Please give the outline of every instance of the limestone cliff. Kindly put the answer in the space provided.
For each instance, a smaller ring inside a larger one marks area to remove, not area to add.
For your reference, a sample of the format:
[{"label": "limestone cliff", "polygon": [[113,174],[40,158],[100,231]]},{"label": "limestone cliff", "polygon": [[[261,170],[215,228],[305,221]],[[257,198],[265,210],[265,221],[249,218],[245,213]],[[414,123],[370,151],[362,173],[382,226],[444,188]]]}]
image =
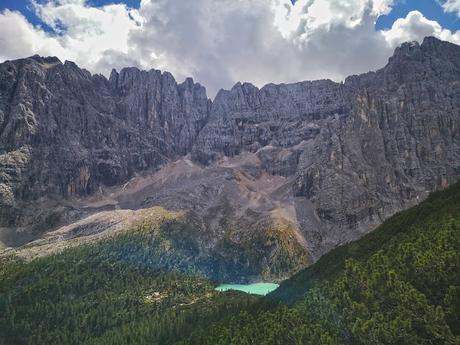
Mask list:
[{"label": "limestone cliff", "polygon": [[[261,257],[268,262],[278,255],[287,238],[294,238],[307,254],[303,262],[316,259],[335,246],[352,240],[371,230],[389,216],[422,200],[429,192],[443,188],[457,180],[460,174],[460,47],[429,37],[420,44],[412,42],[398,47],[386,66],[377,71],[347,78],[343,83],[324,80],[265,86],[260,89],[248,83],[238,83],[230,90],[220,90],[213,102],[208,99],[204,87],[188,79],[179,85],[169,73],[128,68],[112,73],[109,79],[99,75],[93,75],[70,62],[61,63],[57,58],[34,57],[0,63],[0,234],[7,245],[21,244],[37,237],[42,233],[73,222],[87,215],[114,208],[135,209],[157,206],[190,212],[199,220],[198,235],[204,252],[215,253],[222,247],[225,255],[244,255],[251,241],[269,243],[262,251],[250,250],[251,261]],[[260,238],[261,231],[270,235]]]}]

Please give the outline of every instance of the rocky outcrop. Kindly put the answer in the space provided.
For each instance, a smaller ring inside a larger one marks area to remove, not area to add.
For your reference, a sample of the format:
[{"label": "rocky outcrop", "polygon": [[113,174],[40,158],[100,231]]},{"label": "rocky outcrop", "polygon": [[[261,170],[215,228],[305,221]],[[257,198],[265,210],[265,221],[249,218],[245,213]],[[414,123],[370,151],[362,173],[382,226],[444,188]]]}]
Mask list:
[{"label": "rocky outcrop", "polygon": [[[55,58],[34,57],[0,64],[0,225],[17,237],[19,229],[38,233],[75,220],[102,207],[139,208],[157,206],[191,211],[203,220],[203,227],[211,232],[200,237],[209,248],[230,237],[235,248],[256,238],[265,218],[289,223],[290,239],[293,235],[313,260],[337,245],[357,238],[377,225],[389,216],[420,201],[430,192],[443,188],[457,180],[460,174],[460,47],[427,37],[422,44],[407,43],[398,48],[385,67],[378,71],[350,77],[341,83],[325,80],[265,86],[260,89],[248,83],[238,83],[230,90],[221,90],[212,103],[206,98],[205,88],[189,79],[178,85],[169,73],[128,68],[112,73],[109,79],[99,75],[92,75],[69,62],[62,63]],[[175,179],[167,176],[143,187],[136,199],[122,196],[126,191],[124,183],[140,172],[154,171],[187,155],[195,170]],[[115,202],[85,204],[85,196],[98,195],[104,200],[111,185],[123,191]],[[261,256],[269,261],[276,248],[270,245]],[[272,178],[282,178],[280,186],[273,182]],[[238,249],[232,249],[232,255],[239,255]]]},{"label": "rocky outcrop", "polygon": [[[346,97],[344,85],[327,80],[309,82],[308,81],[289,85],[279,85],[269,84],[260,89],[248,83],[243,84],[237,83],[230,91],[222,90],[218,93],[213,103],[210,119],[199,135],[193,151],[193,156],[196,160],[206,163],[215,159],[219,152],[229,156],[236,155],[244,151],[255,152],[261,148],[270,149],[275,156],[281,152],[274,152],[272,148],[280,148],[293,147],[318,135],[320,128],[317,124],[322,120],[337,114],[343,115],[348,113],[351,107]],[[288,168],[297,157],[281,156],[277,163],[288,166],[273,167],[275,172],[291,174],[296,171]],[[264,155],[260,156],[268,158],[267,169],[271,168],[274,159]]]},{"label": "rocky outcrop", "polygon": [[2,226],[19,227],[28,223],[29,214],[23,210],[28,202],[35,202],[40,199],[69,199],[94,193],[99,187],[113,185],[126,181],[137,171],[156,168],[190,151],[195,138],[206,121],[211,103],[206,96],[205,88],[189,79],[178,85],[170,73],[153,70],[147,72],[132,68],[112,72],[109,80],[100,75],[93,75],[70,62],[61,63],[57,58],[43,58],[35,56],[27,59],[6,62],[0,65],[0,217]]},{"label": "rocky outcrop", "polygon": [[432,191],[445,187],[458,179],[460,171],[459,127],[460,123],[460,47],[434,38],[426,38],[422,44],[407,43],[398,48],[385,67],[379,71],[347,78],[343,84],[330,81],[304,82],[286,85],[267,85],[260,89],[250,84],[237,84],[229,91],[220,91],[213,104],[209,120],[199,135],[193,150],[193,158],[206,164],[224,155],[233,156],[245,151],[255,152],[270,173],[296,177],[291,189],[299,204],[297,209],[300,220],[307,201],[312,204],[314,212],[304,217],[302,231],[315,258],[338,244],[357,238],[392,214],[419,201]]},{"label": "rocky outcrop", "polygon": [[198,132],[205,123],[210,105],[203,87],[189,79],[178,85],[170,73],[153,70],[147,72],[132,68],[123,69],[120,73],[113,71],[109,80],[100,75],[93,75],[68,61],[63,64],[55,58],[41,58],[37,56],[28,59],[2,63],[0,70],[1,99],[0,108],[0,155],[13,159],[11,152],[25,152],[21,158],[26,160],[27,169],[21,168],[11,174],[18,177],[19,186],[13,186],[16,195],[23,199],[35,199],[44,195],[56,194],[68,197],[93,193],[101,184],[112,185],[124,181],[132,175],[134,171],[158,166],[189,151]]}]

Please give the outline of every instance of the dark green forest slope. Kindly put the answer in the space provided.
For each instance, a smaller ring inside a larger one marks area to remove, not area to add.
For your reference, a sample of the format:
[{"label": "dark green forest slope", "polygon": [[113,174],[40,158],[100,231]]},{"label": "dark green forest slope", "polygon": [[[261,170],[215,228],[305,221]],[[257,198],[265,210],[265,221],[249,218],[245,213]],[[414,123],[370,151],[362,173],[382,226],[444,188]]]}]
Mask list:
[{"label": "dark green forest slope", "polygon": [[435,193],[419,205],[394,216],[373,232],[358,241],[331,251],[315,264],[283,283],[280,288],[266,298],[270,302],[282,301],[280,305],[262,310],[247,310],[206,330],[198,330],[186,341],[180,344],[281,344],[460,344],[460,183],[444,191]]},{"label": "dark green forest slope", "polygon": [[321,258],[317,263],[281,284],[280,288],[264,299],[236,292],[217,294],[211,281],[190,274],[164,271],[164,267],[175,267],[174,261],[165,265],[152,249],[155,245],[147,233],[124,235],[88,246],[71,249],[59,254],[25,263],[13,258],[3,259],[0,266],[0,344],[200,344],[262,344],[460,344],[460,183],[434,194],[417,206],[394,216],[373,232],[356,242],[337,248]]},{"label": "dark green forest slope", "polygon": [[188,335],[192,330],[244,308],[257,297],[241,293],[231,292],[223,294],[214,291],[214,285],[206,278],[180,273],[181,265],[176,270],[168,272],[157,267],[174,267],[177,263],[157,246],[158,237],[145,232],[124,234],[102,242],[67,250],[62,253],[25,263],[15,258],[4,258],[0,263],[0,345],[22,344],[26,345],[71,344],[131,344],[168,345]]}]

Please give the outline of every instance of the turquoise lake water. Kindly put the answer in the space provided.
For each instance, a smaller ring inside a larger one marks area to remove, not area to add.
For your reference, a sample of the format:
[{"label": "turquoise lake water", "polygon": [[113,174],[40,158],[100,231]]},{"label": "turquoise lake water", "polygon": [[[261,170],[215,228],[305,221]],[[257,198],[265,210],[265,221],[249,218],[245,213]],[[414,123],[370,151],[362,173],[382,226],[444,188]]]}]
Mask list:
[{"label": "turquoise lake water", "polygon": [[221,292],[231,290],[235,290],[242,291],[246,293],[261,295],[265,295],[273,291],[279,287],[279,284],[271,283],[255,283],[253,284],[222,284],[217,287],[216,286],[216,290]]}]

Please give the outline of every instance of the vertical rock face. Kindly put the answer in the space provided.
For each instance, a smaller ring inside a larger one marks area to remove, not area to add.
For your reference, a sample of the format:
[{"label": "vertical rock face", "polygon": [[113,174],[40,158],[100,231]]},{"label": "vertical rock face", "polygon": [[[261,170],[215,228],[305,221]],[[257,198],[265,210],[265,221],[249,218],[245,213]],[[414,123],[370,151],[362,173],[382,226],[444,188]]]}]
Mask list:
[{"label": "vertical rock face", "polygon": [[351,77],[341,84],[330,81],[303,82],[289,85],[268,85],[260,89],[248,84],[237,84],[229,91],[220,91],[213,104],[209,121],[200,133],[193,149],[193,157],[202,162],[209,162],[223,155],[235,155],[245,150],[256,152],[270,173],[293,176],[292,192],[296,198],[297,217],[315,259],[336,245],[356,238],[381,222],[390,215],[419,201],[431,191],[445,187],[458,179],[460,171],[460,47],[432,38],[426,38],[422,44],[406,43],[397,49],[387,65],[379,71]]},{"label": "vertical rock face", "polygon": [[196,136],[208,117],[210,102],[206,96],[205,88],[189,79],[178,85],[171,74],[153,70],[147,72],[132,68],[123,69],[120,73],[113,71],[109,80],[100,75],[93,75],[70,62],[61,63],[57,58],[34,57],[0,64],[0,228],[6,227],[17,233],[32,227],[37,233],[47,230],[60,220],[60,216],[55,216],[48,206],[41,207],[42,212],[35,207],[45,199],[57,201],[52,205],[61,204],[58,200],[66,200],[91,194],[98,190],[100,186],[108,186],[127,181],[136,171],[158,168],[166,162],[184,154],[190,150]]},{"label": "vertical rock face", "polygon": [[177,84],[171,74],[153,70],[147,72],[132,68],[123,69],[120,73],[113,71],[109,80],[99,75],[93,75],[70,62],[62,63],[55,58],[43,58],[37,56],[27,59],[0,64],[0,157],[1,171],[0,184],[8,185],[19,199],[34,199],[47,195],[57,195],[66,197],[86,195],[93,192],[101,185],[111,185],[125,181],[136,171],[148,168],[157,168],[168,160],[184,154],[190,150],[196,136],[208,117],[209,102],[204,88],[190,79],[181,84]]},{"label": "vertical rock face", "polygon": [[[206,179],[206,170],[202,171],[204,183],[192,190],[206,189],[206,181],[218,181],[212,166],[229,157],[251,157],[251,164],[273,175],[280,175],[287,181],[280,195],[260,193],[274,200],[264,203],[258,199],[258,204],[276,205],[287,202],[295,211],[292,216],[300,231],[295,235],[303,238],[313,259],[335,246],[358,237],[392,214],[422,200],[428,192],[443,188],[460,177],[460,47],[427,37],[422,44],[407,43],[398,48],[385,67],[378,71],[347,78],[342,84],[326,80],[277,85],[269,84],[260,89],[248,83],[238,83],[230,90],[220,90],[212,104],[203,87],[189,79],[178,85],[170,73],[126,68],[119,72],[113,71],[109,79],[99,75],[93,75],[69,62],[62,63],[55,58],[34,57],[0,64],[0,227],[16,227],[30,217],[34,207],[20,208],[27,201],[55,198],[60,201],[94,193],[100,187],[123,183],[138,171],[159,168],[167,162],[190,153],[192,160],[213,171],[213,179]],[[199,203],[205,192],[189,198]],[[177,208],[184,195],[177,191]],[[163,200],[154,195],[150,200]],[[53,224],[46,218],[42,223]],[[233,169],[229,162],[225,168]],[[253,175],[264,176],[260,171]]]},{"label": "vertical rock face", "polygon": [[[200,134],[193,151],[193,157],[201,162],[206,163],[215,159],[218,153],[232,156],[245,151],[255,152],[260,149],[269,146],[282,148],[293,147],[303,141],[315,137],[321,129],[316,125],[322,120],[337,114],[344,115],[350,110],[351,104],[347,101],[343,85],[335,83],[329,80],[310,81],[287,85],[279,85],[269,84],[260,89],[248,83],[243,84],[238,83],[229,91],[220,90],[214,101],[209,121]],[[284,157],[283,160],[290,164],[292,160],[296,161],[295,156],[291,158]],[[267,168],[273,165],[272,159],[268,160]],[[286,174],[294,172],[287,167]]]}]

